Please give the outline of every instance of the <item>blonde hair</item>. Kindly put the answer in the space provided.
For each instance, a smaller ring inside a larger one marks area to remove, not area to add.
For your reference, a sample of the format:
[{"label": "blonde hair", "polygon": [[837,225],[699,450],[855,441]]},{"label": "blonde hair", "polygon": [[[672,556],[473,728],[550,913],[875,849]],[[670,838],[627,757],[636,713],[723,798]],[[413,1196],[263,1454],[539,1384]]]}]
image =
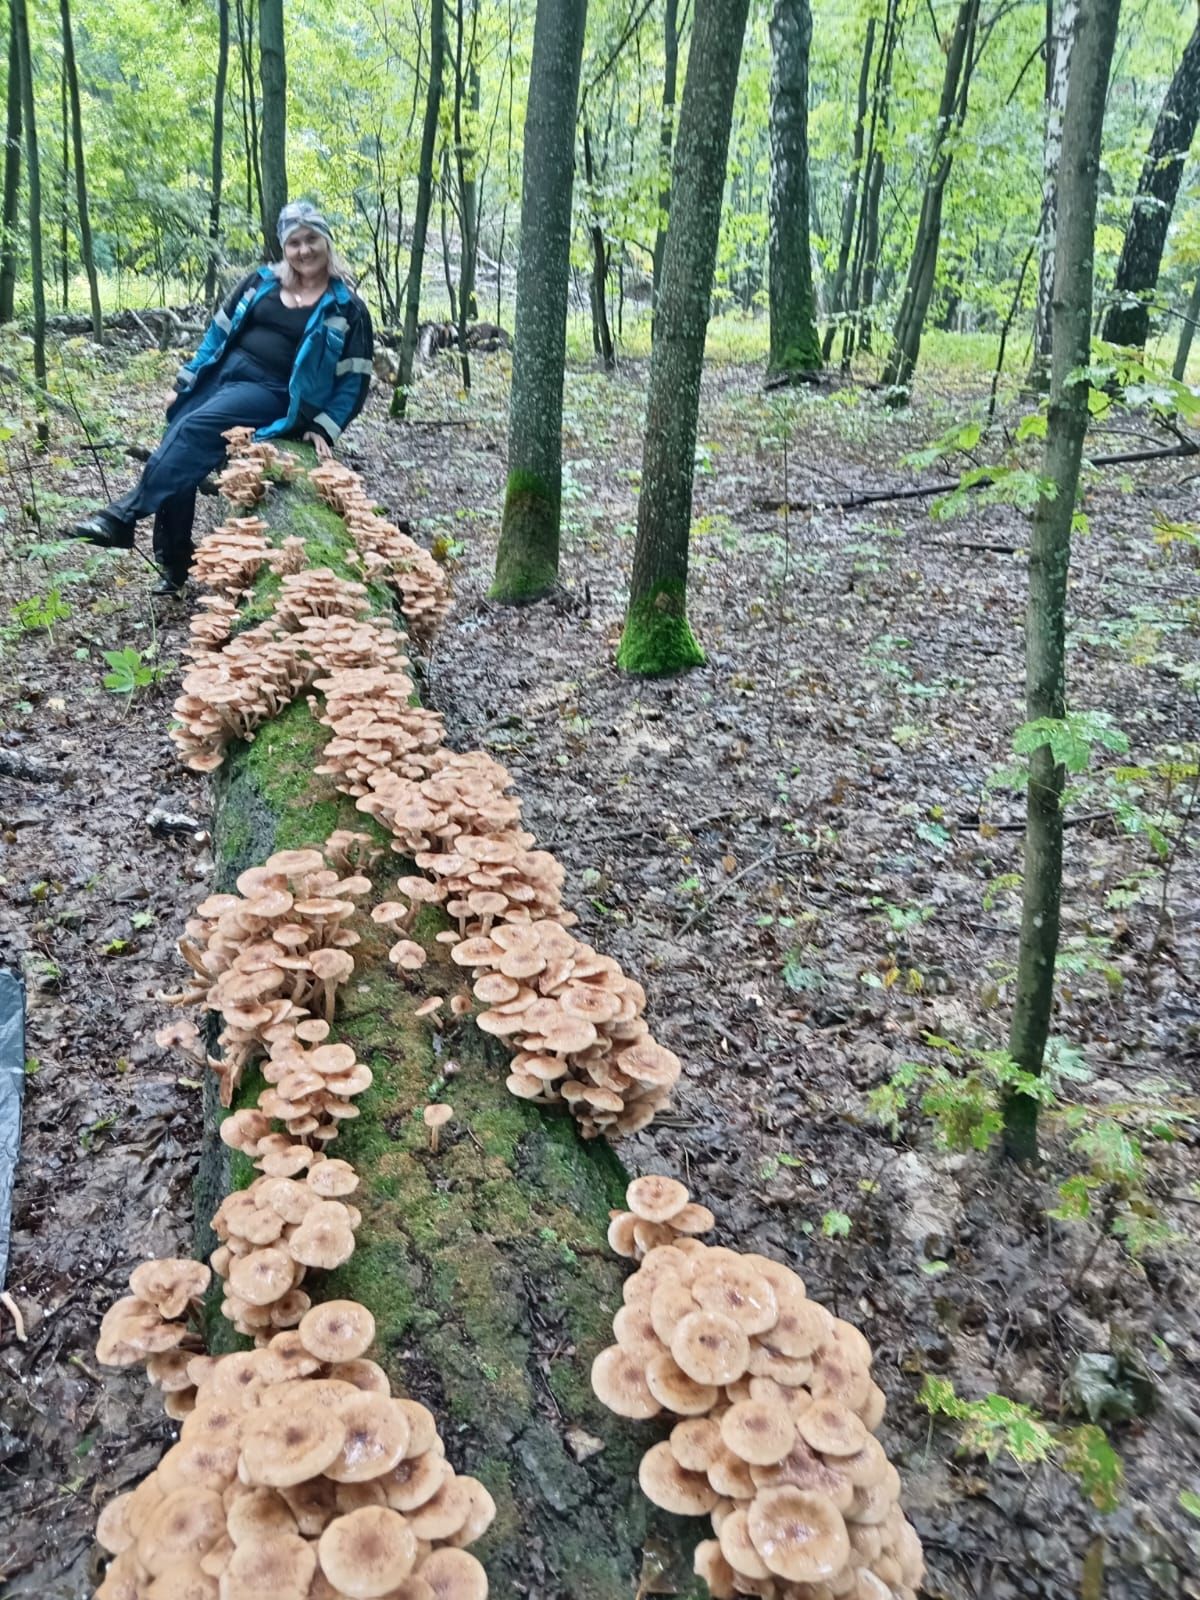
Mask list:
[{"label": "blonde hair", "polygon": [[[316,236],[322,239],[326,247],[328,276],[332,279],[339,278],[350,287],[354,288],[355,282],[346,263],[340,256],[330,240],[316,230],[312,230]],[[278,261],[270,264],[271,269],[283,288],[292,289],[296,282],[296,273],[285,256]]]}]

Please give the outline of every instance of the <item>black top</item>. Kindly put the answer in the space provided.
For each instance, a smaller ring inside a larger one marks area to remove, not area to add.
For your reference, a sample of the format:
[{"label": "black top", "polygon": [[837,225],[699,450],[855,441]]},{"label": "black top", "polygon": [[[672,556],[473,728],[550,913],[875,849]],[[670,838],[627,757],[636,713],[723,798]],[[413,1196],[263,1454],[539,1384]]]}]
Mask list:
[{"label": "black top", "polygon": [[249,309],[241,328],[239,343],[242,352],[256,360],[269,371],[286,380],[290,377],[298,348],[313,310],[312,306],[291,308],[284,305],[278,288],[274,288]]}]

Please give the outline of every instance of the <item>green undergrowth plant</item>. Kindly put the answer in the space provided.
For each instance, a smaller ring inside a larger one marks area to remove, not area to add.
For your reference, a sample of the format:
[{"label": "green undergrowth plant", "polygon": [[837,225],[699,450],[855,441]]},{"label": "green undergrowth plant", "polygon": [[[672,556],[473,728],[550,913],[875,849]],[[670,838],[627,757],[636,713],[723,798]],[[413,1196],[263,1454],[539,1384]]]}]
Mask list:
[{"label": "green undergrowth plant", "polygon": [[1146,1146],[1191,1136],[1196,1126],[1195,1104],[1170,1084],[1150,1078],[1140,1083],[1138,1096],[1097,1106],[1063,1099],[1063,1085],[1087,1083],[1094,1076],[1080,1052],[1060,1037],[1048,1041],[1044,1072],[1037,1077],[1022,1070],[1005,1048],[969,1047],[930,1032],[923,1038],[934,1059],[905,1062],[867,1097],[868,1113],[895,1138],[927,1128],[941,1150],[986,1152],[996,1148],[1003,1130],[1003,1103],[1011,1093],[1025,1094],[1037,1101],[1045,1127],[1059,1134],[1058,1146],[1075,1170],[1053,1177],[1057,1201],[1046,1214],[1065,1223],[1089,1222],[1114,1238],[1135,1258],[1177,1242],[1179,1237],[1148,1194]]},{"label": "green undergrowth plant", "polygon": [[1048,1463],[1075,1479],[1093,1505],[1104,1514],[1114,1512],[1120,1503],[1124,1475],[1122,1461],[1099,1425],[1064,1426],[1049,1423],[1031,1407],[994,1392],[972,1401],[960,1397],[949,1380],[926,1375],[916,1401],[929,1413],[931,1430],[937,1420],[958,1424],[958,1452],[992,1461],[1003,1455],[1024,1468],[1034,1469]]}]

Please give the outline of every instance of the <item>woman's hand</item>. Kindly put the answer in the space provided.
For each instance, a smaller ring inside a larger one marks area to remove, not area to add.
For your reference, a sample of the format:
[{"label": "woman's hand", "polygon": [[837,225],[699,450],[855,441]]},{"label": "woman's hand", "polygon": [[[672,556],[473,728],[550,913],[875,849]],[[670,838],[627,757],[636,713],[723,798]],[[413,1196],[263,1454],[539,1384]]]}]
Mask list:
[{"label": "woman's hand", "polygon": [[327,460],[332,459],[332,450],[325,436],[314,431],[304,433],[302,437],[304,442],[311,443],[314,447],[319,460]]},{"label": "woman's hand", "polygon": [[163,399],[164,410],[169,410],[170,408],[180,396],[178,391],[173,388],[164,394]]}]

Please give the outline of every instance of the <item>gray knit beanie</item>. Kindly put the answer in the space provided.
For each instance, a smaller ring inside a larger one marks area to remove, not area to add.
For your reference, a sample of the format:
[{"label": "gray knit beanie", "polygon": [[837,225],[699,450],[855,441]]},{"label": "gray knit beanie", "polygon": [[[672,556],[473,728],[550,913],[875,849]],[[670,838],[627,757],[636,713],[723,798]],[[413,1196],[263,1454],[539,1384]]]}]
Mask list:
[{"label": "gray knit beanie", "polygon": [[277,236],[281,246],[285,244],[289,236],[299,228],[306,227],[332,241],[331,229],[325,218],[315,205],[307,201],[301,200],[290,202],[284,206],[279,215],[277,226]]}]

